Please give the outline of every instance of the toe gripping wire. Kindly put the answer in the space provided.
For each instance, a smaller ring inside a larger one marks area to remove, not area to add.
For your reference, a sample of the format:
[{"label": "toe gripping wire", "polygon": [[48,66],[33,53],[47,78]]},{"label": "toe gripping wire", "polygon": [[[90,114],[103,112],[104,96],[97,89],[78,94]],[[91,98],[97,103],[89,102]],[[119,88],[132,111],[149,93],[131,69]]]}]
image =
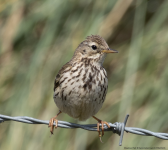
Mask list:
[{"label": "toe gripping wire", "polygon": [[[105,123],[104,126],[104,131],[111,131],[114,133],[118,134],[120,137],[119,146],[121,146],[123,138],[124,132],[125,130],[128,134],[129,133],[146,136],[153,136],[160,139],[164,140],[168,140],[168,133],[154,132],[153,132],[149,130],[140,128],[132,127],[126,127],[126,123],[128,119],[129,115],[126,115],[124,122],[122,123],[117,122],[113,124],[112,123],[108,123],[110,127],[110,129]],[[3,125],[3,122],[10,121],[15,121],[30,124],[44,124],[48,126],[49,124],[49,120],[40,120],[35,118],[24,116],[18,116],[14,117],[3,115],[0,114],[0,128],[2,123]],[[66,128],[70,129],[79,128],[86,130],[92,131],[96,131],[97,133],[97,124],[77,124],[58,120],[58,122],[57,126],[61,128]],[[55,121],[54,120],[53,125],[56,125]],[[100,127],[100,131],[102,131],[101,129]],[[100,126],[101,128],[101,123]]]},{"label": "toe gripping wire", "polygon": [[119,135],[120,136],[119,145],[120,147],[122,144],[123,137],[125,129],[125,128],[129,115],[127,114],[123,123],[118,122],[114,123],[116,126],[115,128],[112,128],[113,133],[115,133]]},{"label": "toe gripping wire", "polygon": [[[123,135],[124,135],[124,131],[133,133],[138,134],[146,135],[143,132],[143,134],[137,131],[133,131],[135,130],[133,128],[127,129],[125,131],[125,128],[129,115],[127,114],[123,123],[117,122],[113,124],[111,123],[107,123],[109,124],[111,128],[109,129],[106,124],[104,124],[105,126],[104,127],[106,131],[112,131],[120,136],[119,145],[120,146],[122,145]],[[49,121],[46,121],[33,118],[25,116],[12,117],[3,115],[0,114],[0,123],[11,120],[15,121],[20,122],[31,124],[44,124],[49,125]],[[98,131],[96,130],[98,129],[94,128],[98,126],[95,124],[87,125],[83,125],[71,123],[63,121],[58,121],[57,123],[55,122],[53,122],[53,125],[55,125],[57,124],[58,127],[67,128],[81,128],[87,130],[94,131]],[[159,136],[156,137],[167,139],[167,137]],[[135,129],[138,130],[138,128]],[[101,128],[100,131],[102,131]],[[150,133],[146,134],[149,135],[149,134]],[[168,136],[167,133],[166,136]],[[100,125],[101,127],[101,124]]]}]

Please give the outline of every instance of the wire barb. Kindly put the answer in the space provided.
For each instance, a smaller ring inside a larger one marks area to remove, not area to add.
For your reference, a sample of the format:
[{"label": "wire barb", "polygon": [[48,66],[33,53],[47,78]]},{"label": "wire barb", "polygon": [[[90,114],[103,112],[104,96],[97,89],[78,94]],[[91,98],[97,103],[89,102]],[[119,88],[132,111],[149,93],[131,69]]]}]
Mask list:
[{"label": "wire barb", "polygon": [[121,134],[120,137],[119,146],[123,145],[122,144],[123,137],[125,128],[129,115],[127,114],[123,123],[122,124]]},{"label": "wire barb", "polygon": [[[134,134],[136,134],[146,136],[154,136],[161,139],[166,140],[168,140],[168,133],[164,133],[154,132],[144,129],[132,127],[125,127],[128,119],[129,115],[127,114],[123,123],[121,123],[117,122],[113,124],[111,123],[107,123],[111,126],[110,127],[109,129],[105,123],[104,126],[104,131],[112,131],[120,136],[119,146],[123,145],[122,144],[123,137],[124,133],[124,131]],[[1,115],[0,113],[0,123],[4,123],[3,122],[12,120],[13,121],[21,122],[29,124],[44,124],[49,125],[49,120],[41,120],[25,116],[9,117],[11,116]],[[85,130],[94,131],[98,132],[97,131],[97,124],[84,124],[86,125],[76,124],[72,123],[63,121],[58,121],[58,127],[65,128],[73,129],[74,128],[81,128]],[[55,126],[55,121],[54,124]]]}]

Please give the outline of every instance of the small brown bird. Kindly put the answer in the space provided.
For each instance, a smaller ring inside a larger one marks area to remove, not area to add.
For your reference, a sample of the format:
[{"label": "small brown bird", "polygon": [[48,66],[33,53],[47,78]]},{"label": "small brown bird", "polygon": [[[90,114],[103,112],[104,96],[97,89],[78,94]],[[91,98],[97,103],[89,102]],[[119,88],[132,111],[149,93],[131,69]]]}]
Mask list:
[{"label": "small brown bird", "polygon": [[56,76],[54,84],[54,100],[56,104],[60,111],[56,116],[51,119],[49,123],[49,127],[51,127],[50,132],[53,134],[54,125],[53,127],[54,120],[56,123],[56,128],[58,123],[57,116],[62,112],[67,113],[68,115],[81,121],[87,120],[91,116],[98,121],[97,125],[97,129],[99,133],[99,137],[101,137],[100,129],[100,122],[102,125],[102,137],[104,134],[104,123],[110,128],[108,123],[99,119],[94,116],[101,108],[105,99],[108,87],[108,82],[106,70],[102,66],[107,53],[118,53],[118,51],[110,49],[108,45],[104,39],[98,35],[91,35],[86,38],[77,48],[71,60],[63,66]]}]

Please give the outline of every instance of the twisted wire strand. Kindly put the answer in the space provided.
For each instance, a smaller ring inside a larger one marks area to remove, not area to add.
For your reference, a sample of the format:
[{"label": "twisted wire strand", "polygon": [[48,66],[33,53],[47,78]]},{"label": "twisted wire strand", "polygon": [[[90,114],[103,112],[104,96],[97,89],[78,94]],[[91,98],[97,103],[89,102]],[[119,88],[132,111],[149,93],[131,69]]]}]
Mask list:
[{"label": "twisted wire strand", "polygon": [[[146,136],[153,136],[164,140],[168,140],[168,133],[165,133],[153,132],[145,129],[132,127],[125,127],[126,125],[127,120],[129,116],[130,115],[126,115],[125,119],[123,123],[119,122],[113,123],[115,124],[109,123],[109,124],[111,128],[108,128],[106,124],[104,124],[104,131],[112,131],[120,136],[119,146],[123,145],[122,144],[122,143],[124,132],[125,131],[128,133],[136,134]],[[21,122],[29,124],[44,124],[49,125],[49,120],[41,120],[30,117],[25,116],[9,117],[11,116],[1,115],[0,113],[0,123],[2,123],[6,121],[14,121]],[[85,130],[93,131],[97,131],[97,124],[77,124],[64,121],[58,121],[58,127],[63,128],[73,129],[74,128],[81,128]],[[55,123],[54,124],[55,126]]]}]

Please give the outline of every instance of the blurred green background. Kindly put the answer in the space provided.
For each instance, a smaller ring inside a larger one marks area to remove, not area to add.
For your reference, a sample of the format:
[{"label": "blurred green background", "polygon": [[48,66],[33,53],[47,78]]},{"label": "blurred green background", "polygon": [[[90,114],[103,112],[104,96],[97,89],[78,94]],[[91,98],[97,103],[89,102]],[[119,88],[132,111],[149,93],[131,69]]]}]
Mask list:
[{"label": "blurred green background", "polygon": [[[88,35],[97,34],[105,38],[110,47],[119,51],[118,54],[109,55],[105,61],[104,66],[107,71],[109,80],[109,87],[105,102],[101,110],[95,116],[108,122],[122,122],[126,114],[130,115],[126,126],[144,128],[152,131],[168,133],[168,67],[166,67],[168,63],[168,0],[106,0],[102,1],[86,0],[1,0],[0,3],[0,114],[12,116],[28,116],[44,120],[48,120],[57,114],[58,110],[53,100],[53,85],[56,74],[63,64],[70,60],[78,44],[84,40]],[[11,121],[0,124],[0,150],[30,150],[37,149],[44,150],[48,149],[67,150],[78,150],[123,149],[126,147],[142,147],[157,146],[168,148],[168,142],[154,137],[148,137],[125,133],[122,145],[122,148],[118,146],[119,140],[119,136],[107,131],[102,139],[104,143],[102,144],[99,140],[97,132],[91,132],[80,129],[71,129],[73,130],[59,128],[54,131],[54,135],[50,136],[49,128],[45,125],[31,125]],[[77,123],[97,123],[92,117],[85,122],[80,122],[72,118],[65,114],[61,114],[57,119]]]}]

